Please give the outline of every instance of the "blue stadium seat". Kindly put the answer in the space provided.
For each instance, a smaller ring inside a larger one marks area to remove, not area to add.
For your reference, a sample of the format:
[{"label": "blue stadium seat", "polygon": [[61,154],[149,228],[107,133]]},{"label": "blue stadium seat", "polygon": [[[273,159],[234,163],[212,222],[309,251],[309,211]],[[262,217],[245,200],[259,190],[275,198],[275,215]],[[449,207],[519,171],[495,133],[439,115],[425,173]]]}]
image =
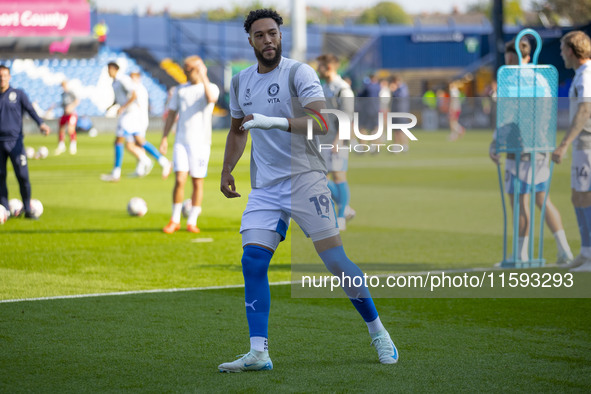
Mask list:
[{"label": "blue stadium seat", "polygon": [[[108,62],[121,58],[125,59],[130,67],[138,67],[136,61],[121,51],[116,51],[106,47],[101,49],[95,57],[88,59],[37,59],[33,61],[34,68],[46,67],[52,75],[63,73],[68,79],[79,79],[83,86],[91,87],[96,85]],[[62,92],[60,83],[50,85],[41,78],[31,78],[24,69],[17,72],[13,72],[11,84],[25,90],[31,100],[37,102],[42,109],[46,110],[60,102]],[[167,96],[166,88],[140,67],[143,83],[150,95],[151,116],[161,116],[164,111],[164,107]],[[103,116],[104,114],[94,103],[91,97],[82,99],[77,111],[80,116]],[[15,58],[3,63],[9,66],[13,66]],[[55,108],[56,117],[62,114],[59,106]],[[55,78],[48,79],[55,83]]]}]

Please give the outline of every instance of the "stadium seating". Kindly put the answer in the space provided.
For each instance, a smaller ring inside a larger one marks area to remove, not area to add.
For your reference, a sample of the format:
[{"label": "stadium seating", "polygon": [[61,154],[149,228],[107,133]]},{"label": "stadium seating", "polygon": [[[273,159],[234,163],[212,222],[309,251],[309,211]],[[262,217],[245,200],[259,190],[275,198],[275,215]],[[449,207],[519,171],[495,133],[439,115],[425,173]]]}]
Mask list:
[{"label": "stadium seating", "polygon": [[150,115],[159,117],[163,113],[167,95],[166,88],[162,85],[146,71],[139,67],[134,60],[123,52],[103,47],[95,57],[87,59],[15,59],[5,62],[11,69],[12,78],[11,85],[25,90],[30,98],[47,118],[58,117],[62,115],[62,110],[59,105],[62,91],[61,82],[65,79],[69,80],[69,86],[76,93],[80,100],[80,104],[77,109],[78,114],[82,116],[100,116],[104,115],[106,108],[113,103],[113,94],[106,66],[109,61],[116,61],[120,66],[122,72],[127,73],[132,68],[140,68],[142,75],[142,82],[148,91],[150,99]]}]

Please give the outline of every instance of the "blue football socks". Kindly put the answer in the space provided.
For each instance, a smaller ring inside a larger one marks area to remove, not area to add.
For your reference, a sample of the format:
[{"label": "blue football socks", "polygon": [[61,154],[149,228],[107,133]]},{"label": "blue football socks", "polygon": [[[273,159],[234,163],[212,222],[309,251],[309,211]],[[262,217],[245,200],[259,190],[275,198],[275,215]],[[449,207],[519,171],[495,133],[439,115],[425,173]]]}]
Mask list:
[{"label": "blue football socks", "polygon": [[578,224],[579,230],[581,237],[581,247],[587,247],[591,246],[591,237],[589,224],[591,224],[591,207],[581,208],[583,207],[575,207],[575,211]]},{"label": "blue football socks", "polygon": [[124,151],[124,147],[123,143],[117,143],[115,146],[115,162],[114,167],[117,168],[121,168],[122,164]]},{"label": "blue football socks", "polygon": [[271,297],[267,272],[273,254],[270,250],[254,245],[246,245],[243,250],[242,262],[242,266],[245,285],[245,303],[247,319],[249,327],[249,332],[251,337],[261,337],[268,338],[268,323]]},{"label": "blue football socks", "polygon": [[158,160],[162,155],[151,143],[146,141],[143,146],[144,149],[151,155]]},{"label": "blue football socks", "polygon": [[337,216],[340,217],[345,217],[345,209],[350,201],[350,192],[348,182],[343,182],[335,185],[338,191],[338,198],[336,201],[338,207],[338,211]]},{"label": "blue football socks", "polygon": [[360,268],[349,259],[346,255],[343,246],[338,246],[319,253],[319,255],[329,271],[334,275],[340,278],[346,278],[343,288],[346,293],[357,310],[363,318],[365,322],[373,322],[378,316],[378,314],[373,301],[366,286],[357,287],[353,284],[358,283],[362,283],[363,273]]}]

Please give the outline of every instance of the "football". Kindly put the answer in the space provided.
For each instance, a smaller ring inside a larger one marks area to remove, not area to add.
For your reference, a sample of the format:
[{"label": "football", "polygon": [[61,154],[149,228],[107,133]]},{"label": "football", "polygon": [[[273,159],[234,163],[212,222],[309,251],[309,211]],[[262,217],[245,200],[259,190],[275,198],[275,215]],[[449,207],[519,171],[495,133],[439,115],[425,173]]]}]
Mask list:
[{"label": "football", "polygon": [[26,147],[25,150],[26,157],[29,159],[33,159],[35,156],[35,150],[34,148],[29,146],[30,147]]},{"label": "football", "polygon": [[140,217],[143,216],[147,213],[148,209],[146,202],[142,198],[138,197],[134,197],[132,198],[131,198],[127,206],[127,210],[130,216],[138,216]]},{"label": "football", "polygon": [[24,206],[22,202],[15,198],[14,199],[10,199],[8,203],[9,205],[9,210],[10,214],[12,217],[16,217],[20,216],[23,211]]},{"label": "football", "polygon": [[93,138],[97,136],[98,135],[98,131],[95,127],[91,128],[88,132],[89,137]]},{"label": "football", "polygon": [[182,207],[182,214],[184,218],[188,218],[189,215],[192,207],[192,201],[191,199],[187,199],[183,202]]},{"label": "football", "polygon": [[34,157],[37,159],[44,159],[48,157],[49,153],[49,151],[47,147],[43,146],[41,146],[38,150]]},{"label": "football", "polygon": [[43,204],[42,204],[40,200],[36,199],[31,199],[30,206],[31,204],[31,211],[34,217],[38,218],[43,214],[44,210]]},{"label": "football", "polygon": [[0,225],[4,224],[8,218],[9,214],[9,212],[4,206],[0,204]]}]

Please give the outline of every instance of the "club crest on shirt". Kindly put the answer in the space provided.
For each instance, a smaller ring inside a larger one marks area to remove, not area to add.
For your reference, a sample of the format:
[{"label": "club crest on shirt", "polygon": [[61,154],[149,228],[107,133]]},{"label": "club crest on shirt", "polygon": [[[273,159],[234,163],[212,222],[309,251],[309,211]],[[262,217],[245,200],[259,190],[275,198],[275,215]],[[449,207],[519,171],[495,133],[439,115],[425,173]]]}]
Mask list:
[{"label": "club crest on shirt", "polygon": [[17,93],[13,91],[11,92],[10,93],[8,97],[11,103],[12,101],[12,103],[16,102],[17,98]]},{"label": "club crest on shirt", "polygon": [[274,83],[269,86],[268,91],[269,96],[274,97],[279,93],[280,89],[279,85],[276,83]]},{"label": "club crest on shirt", "polygon": [[251,96],[251,89],[249,88],[247,88],[245,94],[245,100],[250,100]]}]

